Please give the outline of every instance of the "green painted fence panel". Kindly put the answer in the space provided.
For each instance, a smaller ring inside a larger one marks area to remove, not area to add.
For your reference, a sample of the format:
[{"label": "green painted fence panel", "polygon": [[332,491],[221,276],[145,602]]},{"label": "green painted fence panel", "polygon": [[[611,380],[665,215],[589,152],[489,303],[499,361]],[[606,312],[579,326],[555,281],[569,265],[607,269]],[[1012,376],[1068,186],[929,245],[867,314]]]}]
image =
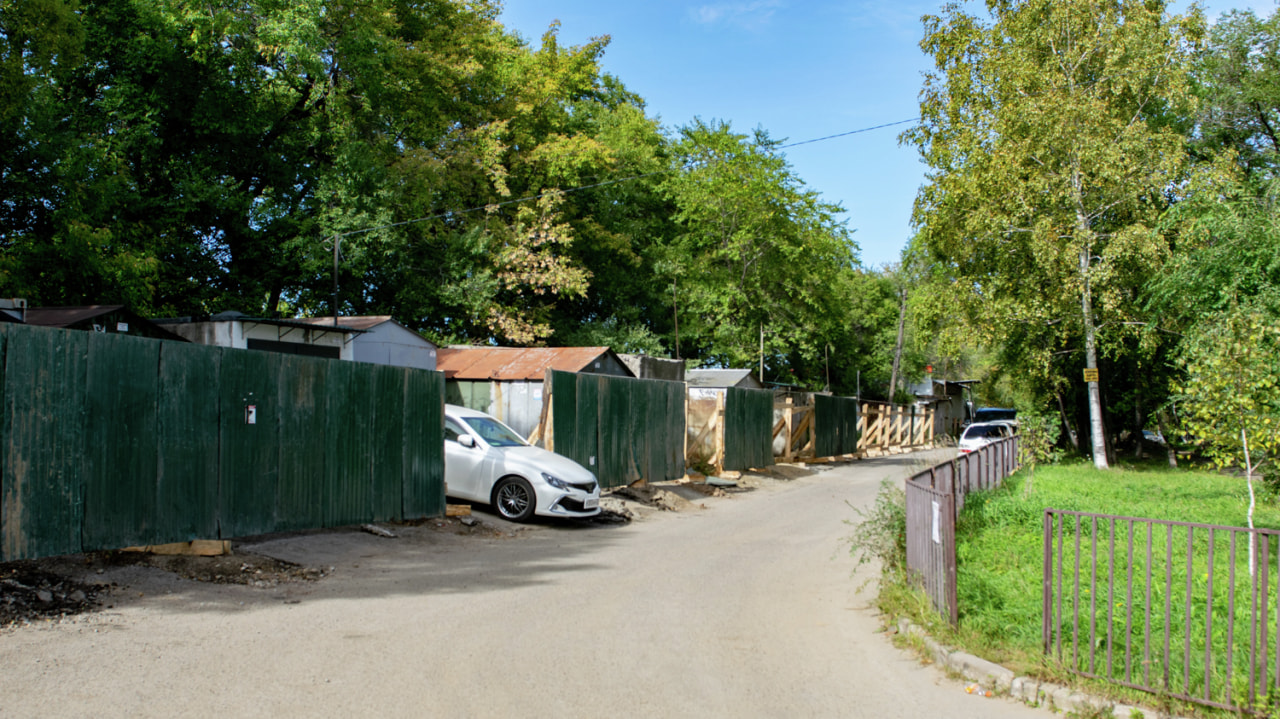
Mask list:
[{"label": "green painted fence panel", "polygon": [[162,541],[156,526],[157,497],[158,435],[157,416],[161,341],[118,334],[88,333],[87,379],[85,397],[85,433],[83,550],[98,550],[150,544]]},{"label": "green painted fence panel", "polygon": [[157,461],[156,514],[157,544],[218,537],[219,381],[222,349],[175,342],[160,342],[159,391],[157,414],[158,451]]},{"label": "green painted fence panel", "polygon": [[383,365],[374,365],[374,405],[376,432],[372,438],[371,517],[373,521],[398,520],[402,518],[403,494],[404,483],[403,478],[406,369]]},{"label": "green painted fence panel", "polygon": [[577,405],[578,387],[577,374],[554,371],[550,373],[552,441],[552,446],[555,452],[575,460],[582,464],[582,453],[577,447],[579,436],[575,429],[579,426]]},{"label": "green painted fence panel", "polygon": [[828,457],[840,454],[838,450],[840,443],[840,426],[838,422],[838,411],[836,399],[831,396],[814,394],[814,413],[815,457]]},{"label": "green painted fence panel", "polygon": [[667,415],[666,424],[668,432],[665,439],[667,450],[667,479],[684,477],[686,471],[685,462],[685,445],[687,413],[687,389],[684,383],[670,381],[667,385]]},{"label": "green painted fence panel", "polygon": [[374,423],[374,376],[366,363],[339,362],[332,367],[328,396],[329,443],[327,508],[324,526],[339,526],[367,521],[372,511],[372,446]]},{"label": "green painted fence panel", "polygon": [[642,475],[646,477],[668,477],[669,469],[666,459],[666,451],[669,433],[669,428],[666,423],[668,394],[664,386],[638,380],[647,395],[646,430],[646,469]]},{"label": "green painted fence panel", "polygon": [[840,397],[842,425],[841,438],[842,442],[841,447],[841,454],[852,454],[857,452],[860,435],[857,428],[860,408],[856,398],[846,398]]},{"label": "green painted fence panel", "polygon": [[1,558],[5,561],[80,552],[81,548],[83,511],[84,402],[89,335],[85,333],[5,324],[3,475],[0,480],[3,511],[0,515]]},{"label": "green painted fence panel", "polygon": [[766,390],[728,388],[726,393],[725,414],[725,450],[724,467],[730,470],[741,470],[767,467],[773,464],[772,440],[773,418],[773,392]]},{"label": "green painted fence panel", "polygon": [[0,324],[0,406],[4,410],[0,449],[0,559],[12,560],[139,544],[244,536],[280,530],[409,517],[438,516],[444,512],[443,433],[444,382],[442,373],[252,351],[231,350],[130,337]]},{"label": "green painted fence panel", "polygon": [[598,428],[598,443],[600,455],[600,470],[598,479],[603,487],[614,487],[626,485],[632,481],[629,474],[629,435],[632,431],[629,394],[624,383],[600,381],[600,420]]},{"label": "green painted fence panel", "polygon": [[828,457],[857,452],[858,435],[857,428],[858,404],[855,398],[836,397],[824,395],[814,395],[815,433],[815,457]]},{"label": "green painted fence panel", "polygon": [[574,430],[574,446],[575,454],[570,457],[599,477],[600,471],[599,448],[600,400],[601,384],[605,381],[603,377],[589,374],[577,376],[575,380],[577,397]]},{"label": "green painted fence panel", "polygon": [[328,396],[331,390],[331,370],[337,363],[332,360],[294,355],[281,355],[275,404],[280,409],[279,448],[279,478],[276,496],[277,529],[290,530],[325,526],[327,499],[328,454],[330,445],[327,431],[329,416]]},{"label": "green painted fence panel", "polygon": [[621,486],[642,478],[658,481],[683,477],[684,385],[679,383],[589,374],[553,372],[551,382],[556,451],[575,460],[595,473],[604,488]]},{"label": "green painted fence panel", "polygon": [[407,369],[404,412],[403,471],[404,478],[403,501],[403,517],[407,519],[441,516],[445,510],[444,477],[444,432],[443,401],[445,386],[443,374],[435,371]]},{"label": "green painted fence panel", "polygon": [[220,496],[218,516],[221,538],[227,538],[272,532],[278,527],[275,514],[280,464],[280,422],[282,411],[279,401],[278,380],[283,355],[271,352],[252,350],[239,351],[229,350],[222,353],[220,393]]},{"label": "green painted fence panel", "polygon": [[648,460],[647,444],[651,433],[648,423],[649,394],[643,380],[625,379],[620,386],[626,388],[629,410],[627,417],[630,426],[624,438],[627,451],[627,469],[629,482],[644,478],[653,479]]}]

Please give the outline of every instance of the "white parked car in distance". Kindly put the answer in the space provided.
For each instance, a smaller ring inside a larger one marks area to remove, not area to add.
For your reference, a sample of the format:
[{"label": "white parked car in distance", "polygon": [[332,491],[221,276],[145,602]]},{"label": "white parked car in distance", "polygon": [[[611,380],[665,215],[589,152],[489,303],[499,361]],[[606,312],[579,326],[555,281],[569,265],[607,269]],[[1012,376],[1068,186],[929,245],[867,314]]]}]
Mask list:
[{"label": "white parked car in distance", "polygon": [[599,514],[600,491],[595,475],[569,458],[528,444],[519,434],[489,414],[453,405],[445,405],[445,470],[446,492],[448,497],[489,503],[504,518],[514,521],[527,521],[535,515],[558,517],[589,517]]},{"label": "white parked car in distance", "polygon": [[1013,427],[1005,421],[971,423],[964,431],[959,440],[958,447],[961,454],[966,454],[975,451],[988,444],[1013,435],[1014,431]]}]

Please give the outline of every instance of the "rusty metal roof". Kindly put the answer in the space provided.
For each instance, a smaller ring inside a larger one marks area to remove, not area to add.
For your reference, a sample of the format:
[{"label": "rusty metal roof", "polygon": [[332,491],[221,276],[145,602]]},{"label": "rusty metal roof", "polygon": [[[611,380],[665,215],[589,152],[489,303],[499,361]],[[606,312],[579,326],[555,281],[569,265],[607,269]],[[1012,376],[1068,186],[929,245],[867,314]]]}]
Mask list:
[{"label": "rusty metal roof", "polygon": [[445,373],[446,379],[469,380],[496,380],[505,381],[528,380],[541,381],[545,379],[545,370],[550,369],[578,373],[604,355],[613,353],[608,347],[596,347],[543,348],[470,347],[462,348],[455,347],[439,349],[437,355],[437,369]]}]

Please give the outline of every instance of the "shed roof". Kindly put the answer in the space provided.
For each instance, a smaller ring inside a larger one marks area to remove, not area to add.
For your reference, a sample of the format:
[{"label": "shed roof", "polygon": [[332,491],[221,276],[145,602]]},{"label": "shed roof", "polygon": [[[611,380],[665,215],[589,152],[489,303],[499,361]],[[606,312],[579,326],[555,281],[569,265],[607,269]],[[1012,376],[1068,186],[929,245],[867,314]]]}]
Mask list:
[{"label": "shed roof", "polygon": [[125,305],[90,305],[88,306],[56,307],[32,307],[27,309],[25,313],[25,324],[52,327],[67,327],[76,323],[111,313],[123,309]]},{"label": "shed roof", "polygon": [[541,348],[473,347],[452,347],[439,349],[437,356],[437,369],[445,373],[446,379],[469,380],[498,380],[503,381],[526,380],[543,381],[547,369],[571,372],[578,372],[588,367],[602,356],[613,353],[608,347]]},{"label": "shed roof", "polygon": [[[338,326],[358,330],[368,330],[387,322],[396,322],[390,315],[381,316],[339,316],[338,321]],[[323,317],[299,318],[295,321],[317,326],[333,327],[334,323],[332,316],[321,316]]]},{"label": "shed roof", "polygon": [[128,319],[130,325],[145,326],[144,336],[187,342],[188,340],[163,328],[155,321],[141,316],[131,310],[126,305],[97,305],[50,307],[29,307],[22,311],[22,319],[11,318],[29,325],[57,328],[72,328],[81,323],[115,313]]},{"label": "shed roof", "polygon": [[735,387],[746,381],[754,382],[754,377],[750,369],[694,369],[686,371],[685,376],[689,387]]},{"label": "shed roof", "polygon": [[167,318],[158,318],[153,321],[157,324],[163,325],[170,324],[189,324],[225,322],[239,322],[251,325],[264,325],[333,332],[343,334],[360,334],[367,330],[342,324],[337,327],[332,327],[332,317],[328,318],[328,324],[311,321],[315,318],[266,318],[252,317],[236,311],[226,311],[211,316],[195,317],[191,316]]}]

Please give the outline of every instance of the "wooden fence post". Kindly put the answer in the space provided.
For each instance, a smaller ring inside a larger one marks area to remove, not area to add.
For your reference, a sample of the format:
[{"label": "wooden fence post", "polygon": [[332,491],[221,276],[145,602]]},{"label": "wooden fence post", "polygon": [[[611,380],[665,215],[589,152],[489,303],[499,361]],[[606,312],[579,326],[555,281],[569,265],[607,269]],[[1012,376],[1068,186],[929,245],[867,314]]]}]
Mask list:
[{"label": "wooden fence post", "polygon": [[[690,429],[689,416],[689,402],[688,387],[685,383],[684,398],[684,418],[683,457],[687,465],[688,459],[689,429]],[[688,473],[688,468],[686,465],[686,476]]]},{"label": "wooden fence post", "polygon": [[793,452],[792,439],[794,410],[792,397],[788,395],[785,400],[784,414],[785,430],[785,444],[783,457],[786,462],[791,462],[793,459]]},{"label": "wooden fence post", "polygon": [[725,442],[725,430],[724,426],[725,398],[725,393],[716,393],[716,408],[713,420],[716,424],[713,436],[713,462],[717,475],[724,474]]}]

